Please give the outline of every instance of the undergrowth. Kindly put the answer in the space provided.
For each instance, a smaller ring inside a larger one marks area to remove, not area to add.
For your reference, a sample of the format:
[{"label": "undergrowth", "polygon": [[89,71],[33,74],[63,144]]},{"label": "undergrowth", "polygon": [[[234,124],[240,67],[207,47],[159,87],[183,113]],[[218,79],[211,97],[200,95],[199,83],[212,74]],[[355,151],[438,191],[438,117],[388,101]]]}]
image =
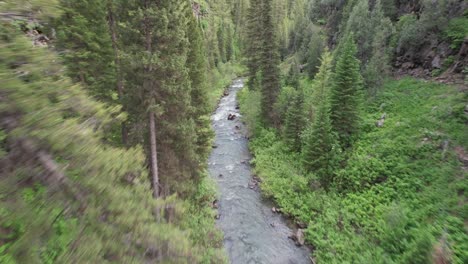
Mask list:
[{"label": "undergrowth", "polygon": [[[466,203],[467,175],[453,149],[457,147],[468,148],[468,119],[464,111],[468,95],[452,87],[407,78],[397,81],[388,81],[380,98],[366,104],[364,111],[360,137],[349,155],[347,164],[336,172],[335,183],[329,192],[323,190],[313,174],[305,174],[299,153],[292,153],[275,130],[263,128],[259,124],[257,114],[259,107],[255,100],[251,100],[256,94],[245,89],[238,95],[246,121],[254,135],[250,145],[254,158],[255,171],[263,180],[261,187],[265,196],[272,197],[286,214],[307,225],[306,240],[314,249],[314,255],[318,263],[428,263],[442,254],[453,263],[468,263],[468,237],[464,221],[468,218],[468,207]],[[387,117],[383,128],[377,128],[374,123],[385,113]]]}]

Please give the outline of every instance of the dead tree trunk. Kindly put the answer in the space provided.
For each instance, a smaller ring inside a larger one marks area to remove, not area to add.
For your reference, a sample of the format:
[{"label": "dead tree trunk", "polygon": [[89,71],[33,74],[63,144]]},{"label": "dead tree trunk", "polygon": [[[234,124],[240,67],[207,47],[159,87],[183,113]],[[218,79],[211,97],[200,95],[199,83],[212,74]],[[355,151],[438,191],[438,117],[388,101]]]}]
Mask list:
[{"label": "dead tree trunk", "polygon": [[[107,5],[108,3],[108,20],[109,30],[111,34],[111,39],[115,57],[114,60],[116,66],[117,84],[117,91],[119,99],[123,106],[123,109],[125,112],[126,108],[122,103],[124,95],[124,83],[122,73],[121,63],[120,56],[120,51],[118,47],[118,41],[116,25],[115,17],[114,13],[112,0],[108,0]],[[122,142],[124,146],[128,146],[128,131],[125,122],[122,122],[121,126],[121,130]]]},{"label": "dead tree trunk", "polygon": [[158,169],[157,152],[157,144],[156,131],[155,118],[154,113],[150,111],[149,115],[150,145],[150,159],[151,173],[152,179],[153,193],[153,197],[157,199],[160,195],[159,190],[159,173]]},{"label": "dead tree trunk", "polygon": [[[153,191],[153,197],[157,199],[160,195],[159,173],[158,169],[157,148],[157,140],[156,136],[157,132],[154,112],[151,110],[149,110],[149,126],[150,148],[150,158],[151,176]],[[148,54],[152,54],[152,27],[148,16],[147,11],[150,7],[150,0],[145,0],[144,4],[145,10],[144,16],[145,38],[146,50]],[[144,88],[144,92],[149,94],[151,96],[153,88],[153,82],[149,79],[151,75],[152,67],[149,61],[147,66],[145,64],[145,73]],[[154,103],[154,98],[150,98],[149,102],[152,104]]]}]

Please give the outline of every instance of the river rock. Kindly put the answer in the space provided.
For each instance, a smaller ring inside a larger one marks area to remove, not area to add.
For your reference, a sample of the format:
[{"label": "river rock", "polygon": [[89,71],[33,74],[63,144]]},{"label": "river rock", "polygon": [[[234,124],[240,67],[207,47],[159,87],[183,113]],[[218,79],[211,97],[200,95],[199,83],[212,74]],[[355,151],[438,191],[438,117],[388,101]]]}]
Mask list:
[{"label": "river rock", "polygon": [[237,116],[233,114],[229,114],[227,119],[230,121],[231,121],[235,120]]},{"label": "river rock", "polygon": [[307,224],[303,222],[298,222],[296,223],[299,228],[303,229],[307,228]]},{"label": "river rock", "polygon": [[432,67],[438,69],[442,68],[441,67],[441,60],[440,56],[436,55],[438,56],[435,56],[431,63]]},{"label": "river rock", "polygon": [[384,124],[385,120],[383,119],[381,119],[376,122],[376,127],[381,128],[385,125]]},{"label": "river rock", "polygon": [[299,246],[303,246],[305,244],[305,240],[304,229],[298,229],[295,235],[296,239],[296,244]]}]

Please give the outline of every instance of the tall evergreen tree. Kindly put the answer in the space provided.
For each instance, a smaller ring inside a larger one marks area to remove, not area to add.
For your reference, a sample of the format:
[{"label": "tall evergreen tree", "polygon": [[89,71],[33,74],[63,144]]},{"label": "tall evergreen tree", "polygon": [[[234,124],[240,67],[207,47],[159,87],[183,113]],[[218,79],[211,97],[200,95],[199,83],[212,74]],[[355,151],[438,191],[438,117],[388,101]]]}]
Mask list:
[{"label": "tall evergreen tree", "polygon": [[288,107],[286,115],[284,126],[284,134],[285,140],[288,144],[291,149],[298,152],[301,150],[301,143],[302,145],[301,136],[305,125],[304,112],[304,96],[301,89],[297,89],[292,101]]},{"label": "tall evergreen tree", "polygon": [[[117,94],[121,105],[124,106],[123,110],[125,111],[124,92],[124,77],[122,61],[122,54],[120,46],[118,25],[117,2],[119,1],[113,0],[107,0],[107,19],[108,23],[109,31],[111,37],[114,59],[115,75],[116,79],[115,80]],[[125,121],[121,125],[121,142],[124,146],[128,146],[128,130]]]},{"label": "tall evergreen tree", "polygon": [[213,138],[214,134],[211,128],[211,122],[210,115],[211,111],[208,98],[206,79],[207,79],[207,72],[206,53],[202,36],[202,33],[197,21],[193,16],[191,10],[188,10],[189,24],[187,28],[187,34],[190,44],[190,48],[187,60],[187,66],[191,83],[191,103],[196,126],[197,146],[197,151],[200,167],[205,167],[206,161],[207,158],[211,149],[210,142]]},{"label": "tall evergreen tree", "polygon": [[385,77],[390,73],[390,62],[389,41],[394,30],[391,20],[387,17],[385,17],[382,5],[381,0],[376,0],[372,14],[372,23],[374,26],[374,30],[372,44],[372,55],[363,70],[363,77],[365,81],[365,85],[369,95],[375,97],[381,88]]},{"label": "tall evergreen tree", "polygon": [[350,146],[352,142],[352,137],[357,134],[359,125],[359,113],[360,107],[362,78],[360,74],[360,61],[356,58],[357,48],[351,36],[346,39],[340,54],[338,56],[334,77],[334,81],[331,99],[331,117],[333,128],[333,130],[337,132],[341,146],[346,148]]},{"label": "tall evergreen tree", "polygon": [[[132,124],[133,143],[145,142],[147,147],[148,159],[151,168],[152,182],[155,197],[159,196],[161,190],[166,194],[176,192],[183,196],[188,194],[196,186],[189,183],[194,179],[194,174],[198,174],[200,162],[196,152],[197,148],[197,139],[196,126],[193,114],[191,81],[187,64],[190,48],[189,38],[187,34],[191,17],[187,15],[190,8],[189,2],[185,0],[168,0],[154,1],[146,0],[127,3],[131,6],[130,16],[127,21],[125,43],[126,55],[130,67],[127,71],[128,85],[132,95],[128,103]],[[146,128],[147,133],[141,133],[142,128]]]},{"label": "tall evergreen tree", "polygon": [[247,84],[250,89],[256,89],[258,85],[258,73],[260,70],[260,62],[261,58],[260,50],[263,43],[262,40],[262,34],[263,30],[262,23],[262,17],[265,11],[262,8],[264,0],[260,0],[256,1],[250,1],[250,6],[248,10],[247,17],[247,35],[245,55],[247,59],[248,75],[248,82]]},{"label": "tall evergreen tree", "polygon": [[61,3],[64,11],[62,17],[57,20],[57,28],[58,48],[64,50],[63,58],[67,67],[67,74],[75,81],[80,83],[86,87],[94,97],[109,102],[113,101],[116,93],[115,70],[114,58],[115,57],[108,25],[106,20],[107,16],[107,6],[105,1],[101,1],[85,0],[81,1],[69,0],[62,0]]},{"label": "tall evergreen tree", "polygon": [[279,124],[278,116],[274,108],[274,104],[276,103],[278,95],[281,89],[279,68],[280,60],[278,52],[278,46],[275,31],[275,27],[273,23],[272,0],[264,0],[262,7],[263,12],[262,19],[262,32],[261,61],[261,95],[262,93],[261,105],[262,119],[268,124],[278,126]]},{"label": "tall evergreen tree", "polygon": [[227,61],[226,50],[226,36],[225,31],[226,29],[224,23],[222,23],[219,26],[217,33],[218,43],[219,53],[221,61],[224,63]]},{"label": "tall evergreen tree", "polygon": [[332,59],[330,52],[325,52],[322,58],[322,63],[315,79],[315,101],[317,105],[313,121],[308,127],[304,133],[304,139],[303,152],[304,164],[308,171],[315,173],[320,179],[321,184],[325,187],[329,186],[332,181],[334,171],[334,167],[336,163],[338,146],[335,134],[332,129],[330,117],[330,96]]}]

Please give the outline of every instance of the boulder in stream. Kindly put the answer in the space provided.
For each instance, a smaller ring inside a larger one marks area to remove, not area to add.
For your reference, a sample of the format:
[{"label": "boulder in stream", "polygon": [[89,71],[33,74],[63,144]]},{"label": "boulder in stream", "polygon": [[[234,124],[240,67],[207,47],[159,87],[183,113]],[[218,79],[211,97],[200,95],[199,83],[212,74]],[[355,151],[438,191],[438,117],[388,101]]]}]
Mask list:
[{"label": "boulder in stream", "polygon": [[305,243],[305,238],[304,229],[299,229],[295,232],[297,233],[292,234],[289,238],[295,241],[296,245],[299,246],[303,246]]}]

